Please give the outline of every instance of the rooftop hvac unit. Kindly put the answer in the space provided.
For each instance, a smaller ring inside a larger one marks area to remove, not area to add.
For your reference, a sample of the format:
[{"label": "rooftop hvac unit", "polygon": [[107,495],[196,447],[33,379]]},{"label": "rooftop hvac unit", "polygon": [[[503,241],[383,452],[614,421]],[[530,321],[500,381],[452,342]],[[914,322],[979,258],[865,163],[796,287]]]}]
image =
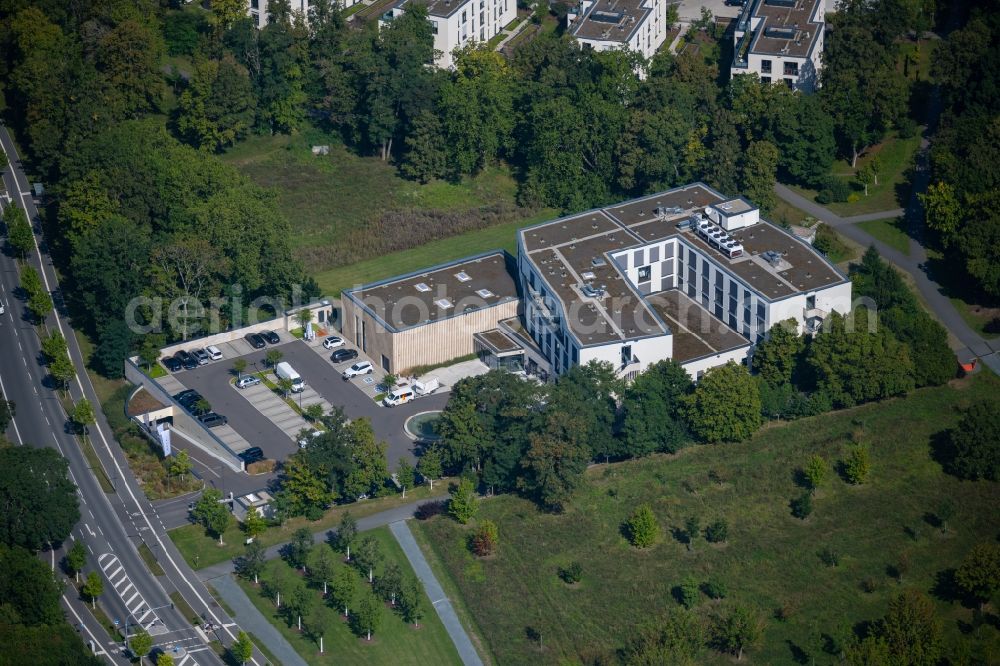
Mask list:
[{"label": "rooftop hvac unit", "polygon": [[601,267],[605,266],[607,262],[603,257],[599,256],[592,257],[591,263],[593,267]]}]

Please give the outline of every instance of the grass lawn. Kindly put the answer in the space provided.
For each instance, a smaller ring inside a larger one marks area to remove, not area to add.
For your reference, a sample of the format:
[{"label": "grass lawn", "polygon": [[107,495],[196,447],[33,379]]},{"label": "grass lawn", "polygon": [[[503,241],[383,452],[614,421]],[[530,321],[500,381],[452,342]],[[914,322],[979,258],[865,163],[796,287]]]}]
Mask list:
[{"label": "grass lawn", "polygon": [[779,197],[776,197],[776,204],[766,218],[778,224],[786,223],[791,225],[808,226],[802,223],[812,221],[815,219],[803,211],[791,205]]},{"label": "grass lawn", "polygon": [[378,280],[423,269],[435,265],[494,249],[504,249],[516,255],[516,231],[524,226],[554,218],[558,214],[554,210],[546,209],[532,217],[474,231],[431,242],[421,246],[348,265],[330,269],[314,275],[324,293],[336,297],[345,289]]},{"label": "grass lawn", "polygon": [[[295,620],[277,612],[272,601],[262,595],[262,588],[240,579],[239,583],[257,608],[270,620],[301,656],[311,664],[382,664],[422,666],[426,664],[440,665],[461,663],[457,651],[425,594],[423,602],[424,616],[418,628],[406,623],[386,604],[380,628],[374,634],[371,643],[353,633],[339,611],[325,605],[321,607],[326,617],[327,630],[324,635],[324,653],[320,656],[318,642],[308,634],[298,632]],[[368,532],[378,540],[385,558],[382,567],[393,562],[401,567],[405,579],[414,575],[402,550],[387,528],[383,527]],[[268,562],[261,577],[262,583],[282,574],[297,576],[282,559]],[[367,579],[358,573],[359,589],[368,594]],[[317,590],[317,599],[319,603],[321,590]]]},{"label": "grass lawn", "polygon": [[904,218],[885,218],[857,223],[858,226],[878,240],[908,256],[910,238],[903,227],[905,223]]},{"label": "grass lawn", "polygon": [[987,339],[993,339],[1000,335],[995,322],[1000,321],[1000,307],[989,307],[967,302],[964,298],[950,296],[950,300],[960,315],[975,332]]},{"label": "grass lawn", "polygon": [[[425,486],[408,491],[405,500],[400,493],[377,499],[363,501],[331,509],[318,521],[312,522],[300,517],[290,519],[280,526],[273,526],[257,537],[258,542],[267,547],[290,541],[294,532],[301,527],[307,527],[314,532],[324,531],[339,525],[342,515],[348,511],[356,518],[360,518],[416,501],[424,500],[430,497],[441,495],[447,487],[447,479],[437,483],[434,492]],[[173,529],[169,533],[174,543],[189,565],[196,569],[206,567],[223,561],[230,560],[243,552],[245,536],[234,520],[223,536],[223,546],[219,545],[218,539],[208,535],[201,525],[191,524]]]},{"label": "grass lawn", "polygon": [[[855,201],[838,203],[825,204],[825,206],[838,215],[846,217],[894,209],[904,207],[909,190],[904,182],[907,169],[911,166],[920,143],[920,135],[904,139],[891,135],[880,144],[869,148],[865,154],[859,157],[856,168],[852,169],[849,160],[839,159],[834,163],[831,173],[835,176],[850,181],[855,189],[854,195]],[[878,153],[881,164],[878,185],[869,186],[869,195],[866,197],[861,186],[854,184],[855,173],[869,162]],[[817,191],[795,185],[788,186],[814,202]]]},{"label": "grass lawn", "polygon": [[[515,207],[516,183],[506,168],[492,166],[476,176],[457,183],[438,181],[422,184],[399,177],[395,167],[375,157],[359,157],[341,144],[339,137],[309,127],[295,136],[254,136],[240,143],[222,156],[223,160],[239,169],[257,183],[275,190],[281,207],[289,218],[293,230],[291,242],[294,251],[312,274],[337,266],[342,266],[385,253],[377,250],[376,233],[387,233],[386,229],[379,231],[375,228],[382,215],[393,211],[418,211],[456,214],[479,220],[484,206],[502,209],[500,222],[518,220],[535,212]],[[309,148],[314,145],[330,145],[330,155],[314,156]]]},{"label": "grass lawn", "polygon": [[[904,398],[766,428],[750,441],[738,444],[690,447],[675,455],[593,467],[564,514],[541,513],[532,502],[504,495],[481,503],[480,515],[499,524],[500,548],[492,560],[475,559],[466,548],[467,529],[442,516],[415,525],[461,594],[498,663],[593,663],[621,648],[632,627],[677,605],[672,590],[689,574],[699,581],[718,580],[729,590],[722,603],[702,595],[696,611],[705,617],[738,601],[754,605],[767,621],[762,644],[750,652],[750,663],[841,663],[835,643],[847,639],[855,623],[883,616],[889,598],[910,585],[933,595],[950,655],[960,641],[972,644],[974,653],[988,643],[995,655],[1000,647],[1000,633],[988,625],[971,635],[962,635],[959,623],[973,623],[974,610],[953,599],[947,586],[936,586],[939,576],[958,565],[973,543],[994,539],[1000,527],[1000,484],[960,481],[944,474],[930,455],[930,437],[957,422],[956,408],[1000,392],[1000,380],[987,371],[944,387],[919,390]],[[796,470],[818,453],[834,464],[856,439],[871,446],[873,467],[867,484],[851,487],[831,470],[813,502],[813,513],[804,521],[790,516],[789,500],[804,493],[796,483]],[[635,550],[620,534],[621,522],[641,503],[650,503],[664,532],[660,542],[646,551]],[[699,538],[690,550],[673,535],[690,515],[700,517],[702,526],[719,518],[729,521],[729,541],[717,547]],[[558,579],[557,570],[575,560],[583,564],[583,580],[571,588]],[[955,510],[945,534],[932,517],[947,502]],[[707,651],[698,663],[729,664],[733,658]],[[818,553],[828,549],[840,556],[837,566],[825,565]],[[901,584],[890,569],[907,559]]]}]

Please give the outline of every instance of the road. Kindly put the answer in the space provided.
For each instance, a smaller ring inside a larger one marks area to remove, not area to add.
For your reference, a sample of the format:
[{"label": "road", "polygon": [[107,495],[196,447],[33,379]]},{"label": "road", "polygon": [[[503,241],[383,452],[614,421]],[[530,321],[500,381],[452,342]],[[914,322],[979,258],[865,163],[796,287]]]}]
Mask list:
[{"label": "road", "polygon": [[[19,281],[17,264],[9,255],[0,256],[0,298],[9,306],[0,324],[0,379],[5,394],[18,405],[12,436],[17,444],[55,447],[69,460],[70,476],[79,489],[81,520],[69,538],[83,541],[90,554],[85,571],[101,571],[106,586],[99,601],[113,619],[132,624],[138,619],[153,633],[156,645],[186,647],[190,655],[177,665],[223,663],[208,644],[215,639],[227,645],[235,639],[238,628],[213,600],[203,584],[183,560],[167,536],[165,528],[131,472],[100,409],[95,409],[97,418],[90,435],[100,463],[113,483],[116,492],[105,495],[80,447],[66,427],[68,419],[55,392],[48,387],[47,372],[41,361],[40,342],[33,326],[25,319],[25,304],[14,295]],[[9,162],[2,177],[13,200],[24,209],[36,229],[36,248],[28,262],[39,271],[58,308],[45,322],[49,329],[62,331],[78,374],[68,392],[74,402],[86,396],[95,407],[100,403],[84,369],[84,361],[65,313],[58,310],[61,301],[58,280],[38,229],[38,217],[16,149],[6,128],[0,125],[0,142]],[[124,663],[117,654],[117,644],[99,626],[72,593],[63,596],[72,623],[82,622],[82,631],[112,663]],[[209,635],[194,627],[171,602],[175,591],[194,611],[220,628]],[[165,572],[163,576],[152,575],[140,556],[137,548],[145,542]],[[259,666],[266,662],[258,652],[253,662]],[[49,553],[53,565],[62,552]]]}]

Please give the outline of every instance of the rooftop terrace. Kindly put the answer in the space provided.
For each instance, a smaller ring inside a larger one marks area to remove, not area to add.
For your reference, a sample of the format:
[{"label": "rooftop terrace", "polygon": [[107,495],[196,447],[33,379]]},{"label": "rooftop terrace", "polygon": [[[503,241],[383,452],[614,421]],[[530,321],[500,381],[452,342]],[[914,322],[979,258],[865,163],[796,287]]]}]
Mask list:
[{"label": "rooftop terrace", "polygon": [[570,34],[579,39],[623,43],[627,43],[635,31],[653,10],[643,6],[645,0],[596,0],[581,17],[576,20],[570,28]]},{"label": "rooftop terrace", "polygon": [[[750,47],[751,52],[760,54],[781,55],[804,58],[808,56],[815,42],[823,29],[822,0],[752,0],[751,17],[761,19]],[[813,20],[818,7],[821,13]]]}]

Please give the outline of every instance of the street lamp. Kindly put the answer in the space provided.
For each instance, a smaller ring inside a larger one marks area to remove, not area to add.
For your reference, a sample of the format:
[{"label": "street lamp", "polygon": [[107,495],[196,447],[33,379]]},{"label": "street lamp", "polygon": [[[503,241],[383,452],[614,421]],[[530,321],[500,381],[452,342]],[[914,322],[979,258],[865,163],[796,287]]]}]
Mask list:
[{"label": "street lamp", "polygon": [[[126,617],[125,621],[124,638],[124,644],[126,651],[129,649],[128,641],[129,637],[128,631],[129,619],[133,617],[133,613],[131,611]],[[148,609],[150,612],[169,607],[174,609],[174,605],[171,601],[171,603]],[[136,613],[143,611],[143,607],[141,607]]]}]

